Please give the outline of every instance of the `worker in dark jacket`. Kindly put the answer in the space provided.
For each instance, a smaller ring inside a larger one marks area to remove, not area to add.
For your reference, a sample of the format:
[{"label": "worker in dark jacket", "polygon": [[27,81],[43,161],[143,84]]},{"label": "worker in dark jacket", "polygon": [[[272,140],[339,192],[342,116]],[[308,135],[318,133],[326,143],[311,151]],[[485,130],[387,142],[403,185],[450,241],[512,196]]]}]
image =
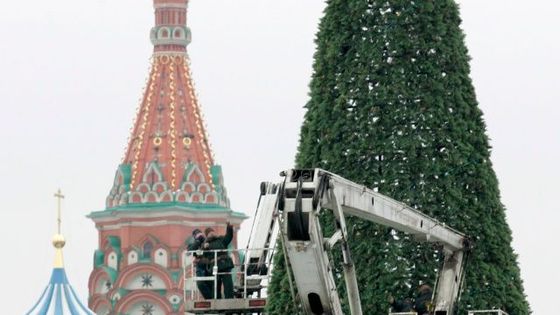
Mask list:
[{"label": "worker in dark jacket", "polygon": [[417,294],[414,304],[414,308],[418,315],[429,315],[430,308],[432,303],[433,292],[431,287],[427,284],[423,284],[418,287]]},{"label": "worker in dark jacket", "polygon": [[[202,250],[203,245],[207,239],[200,229],[195,229],[192,234],[194,241],[188,245],[188,249],[191,251],[200,251],[200,253],[194,253],[196,267],[195,271],[197,277],[205,277],[212,276],[212,268],[209,264],[209,259],[203,255]],[[197,286],[204,299],[213,299],[213,293],[214,281],[203,280],[205,281],[197,281]]]},{"label": "worker in dark jacket", "polygon": [[390,296],[389,299],[389,304],[391,305],[392,311],[393,312],[399,313],[406,312],[410,312],[413,310],[413,306],[412,302],[410,298],[406,298],[403,300],[395,300],[394,297]]},{"label": "worker in dark jacket", "polygon": [[389,302],[394,312],[409,312],[413,311],[420,315],[429,315],[431,308],[433,293],[432,289],[428,284],[423,284],[418,287],[416,296],[413,304],[410,298],[406,298],[403,300],[395,300],[391,295],[389,298]]},{"label": "worker in dark jacket", "polygon": [[[234,267],[233,261],[227,251],[229,245],[233,238],[233,227],[228,221],[226,234],[223,236],[218,236],[212,227],[210,227],[205,230],[206,240],[203,246],[204,251],[204,256],[209,259],[211,267],[217,266],[217,280],[216,295],[217,299],[221,299],[221,290],[223,285],[224,296],[227,300],[233,298],[233,283],[231,271]],[[217,254],[214,253],[218,250]]]}]

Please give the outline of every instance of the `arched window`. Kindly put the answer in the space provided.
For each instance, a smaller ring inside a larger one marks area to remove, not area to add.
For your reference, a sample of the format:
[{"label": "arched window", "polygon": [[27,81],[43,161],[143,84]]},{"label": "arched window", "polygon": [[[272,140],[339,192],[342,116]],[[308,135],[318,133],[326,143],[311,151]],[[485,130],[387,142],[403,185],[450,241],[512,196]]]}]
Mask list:
[{"label": "arched window", "polygon": [[148,241],[145,242],[143,246],[143,257],[144,259],[148,259],[151,258],[153,249],[154,246],[152,242],[148,240]]},{"label": "arched window", "polygon": [[118,270],[118,260],[117,255],[113,250],[108,256],[108,258],[107,265],[111,268]]},{"label": "arched window", "polygon": [[154,256],[154,262],[164,267],[165,268],[167,268],[168,264],[168,257],[167,252],[165,249],[161,248],[157,249]]},{"label": "arched window", "polygon": [[134,264],[138,262],[138,255],[136,251],[135,250],[131,250],[128,255],[128,265],[130,265]]}]

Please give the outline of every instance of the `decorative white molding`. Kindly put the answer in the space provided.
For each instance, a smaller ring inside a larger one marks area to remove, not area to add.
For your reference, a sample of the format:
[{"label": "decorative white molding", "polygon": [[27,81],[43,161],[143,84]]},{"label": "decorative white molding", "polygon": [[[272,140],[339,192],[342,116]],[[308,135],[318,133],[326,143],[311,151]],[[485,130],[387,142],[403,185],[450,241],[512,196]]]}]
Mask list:
[{"label": "decorative white molding", "polygon": [[[213,218],[219,219],[229,218],[233,224],[233,220],[238,220],[238,218],[231,218],[231,211],[227,209],[223,211],[206,211],[203,209],[184,210],[170,207],[168,208],[159,208],[148,211],[136,211],[131,209],[126,211],[113,211],[110,216],[104,217],[93,217],[92,220],[96,223],[100,223],[114,221],[123,218],[123,219],[128,218],[134,219],[143,218],[163,218],[176,216],[193,219],[201,218]],[[240,217],[239,222],[243,221]]]},{"label": "decorative white molding", "polygon": [[159,304],[149,301],[142,301],[135,304],[130,308],[126,310],[126,314],[146,314],[144,307],[152,307],[149,314],[154,315],[166,315],[165,311],[161,308]]},{"label": "decorative white molding", "polygon": [[163,8],[172,8],[183,9],[187,9],[188,6],[185,0],[185,4],[171,3],[164,3],[154,4],[154,8],[156,9]]},{"label": "decorative white molding", "polygon": [[163,248],[160,248],[156,250],[154,254],[154,262],[159,265],[165,268],[169,267],[168,266],[168,255],[167,251]]},{"label": "decorative white molding", "polygon": [[138,257],[139,255],[137,251],[135,250],[131,250],[128,254],[128,258],[127,265],[131,265],[137,263],[138,261]]},{"label": "decorative white molding", "polygon": [[165,284],[165,281],[155,274],[148,272],[144,273],[140,272],[128,280],[122,288],[129,290],[141,290],[145,289],[150,290],[166,290],[168,289]]},{"label": "decorative white molding", "polygon": [[106,285],[109,280],[107,277],[103,276],[96,281],[94,292],[97,294],[103,294],[107,293],[110,289]]},{"label": "decorative white molding", "polygon": [[196,228],[205,227],[213,227],[219,224],[223,224],[224,223],[208,222],[190,222],[180,221],[164,220],[159,221],[145,222],[130,222],[104,226],[99,230],[104,231],[117,230],[126,227],[153,227],[169,225],[178,225],[188,227],[198,227]]}]

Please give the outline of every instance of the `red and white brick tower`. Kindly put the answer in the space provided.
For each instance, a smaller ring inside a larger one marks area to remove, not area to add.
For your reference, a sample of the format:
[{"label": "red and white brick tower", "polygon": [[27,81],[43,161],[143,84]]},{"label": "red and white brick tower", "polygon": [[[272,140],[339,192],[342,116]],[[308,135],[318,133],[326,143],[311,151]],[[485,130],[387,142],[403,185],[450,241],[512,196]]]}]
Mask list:
[{"label": "red and white brick tower", "polygon": [[116,173],[113,186],[106,201],[106,209],[89,214],[99,232],[99,244],[94,256],[94,267],[89,280],[89,306],[96,314],[167,315],[183,314],[183,279],[181,267],[192,231],[196,228],[214,227],[218,232],[225,232],[225,222],[230,221],[237,229],[246,216],[231,210],[222,178],[221,166],[214,164],[200,107],[194,90],[186,48],[192,37],[186,23],[188,0],[154,0],[155,14],[155,26],[150,33],[154,49],[151,71],[143,99],[138,111],[124,158]]}]

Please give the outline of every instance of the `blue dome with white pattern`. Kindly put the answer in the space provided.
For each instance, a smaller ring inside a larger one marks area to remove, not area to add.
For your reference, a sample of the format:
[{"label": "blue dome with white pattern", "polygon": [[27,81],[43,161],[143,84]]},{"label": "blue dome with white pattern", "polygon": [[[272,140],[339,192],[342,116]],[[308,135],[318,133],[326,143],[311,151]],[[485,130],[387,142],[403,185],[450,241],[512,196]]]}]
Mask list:
[{"label": "blue dome with white pattern", "polygon": [[68,281],[64,267],[62,247],[66,244],[65,238],[60,234],[60,226],[59,233],[53,236],[52,243],[55,248],[55,259],[50,281],[37,302],[33,307],[26,315],[96,315],[92,312],[80,302],[74,290]]},{"label": "blue dome with white pattern", "polygon": [[49,284],[43,292],[39,300],[30,311],[25,314],[28,315],[80,315],[84,314],[91,315],[95,314],[81,303],[73,288],[68,281],[64,268],[54,268],[52,274]]}]

